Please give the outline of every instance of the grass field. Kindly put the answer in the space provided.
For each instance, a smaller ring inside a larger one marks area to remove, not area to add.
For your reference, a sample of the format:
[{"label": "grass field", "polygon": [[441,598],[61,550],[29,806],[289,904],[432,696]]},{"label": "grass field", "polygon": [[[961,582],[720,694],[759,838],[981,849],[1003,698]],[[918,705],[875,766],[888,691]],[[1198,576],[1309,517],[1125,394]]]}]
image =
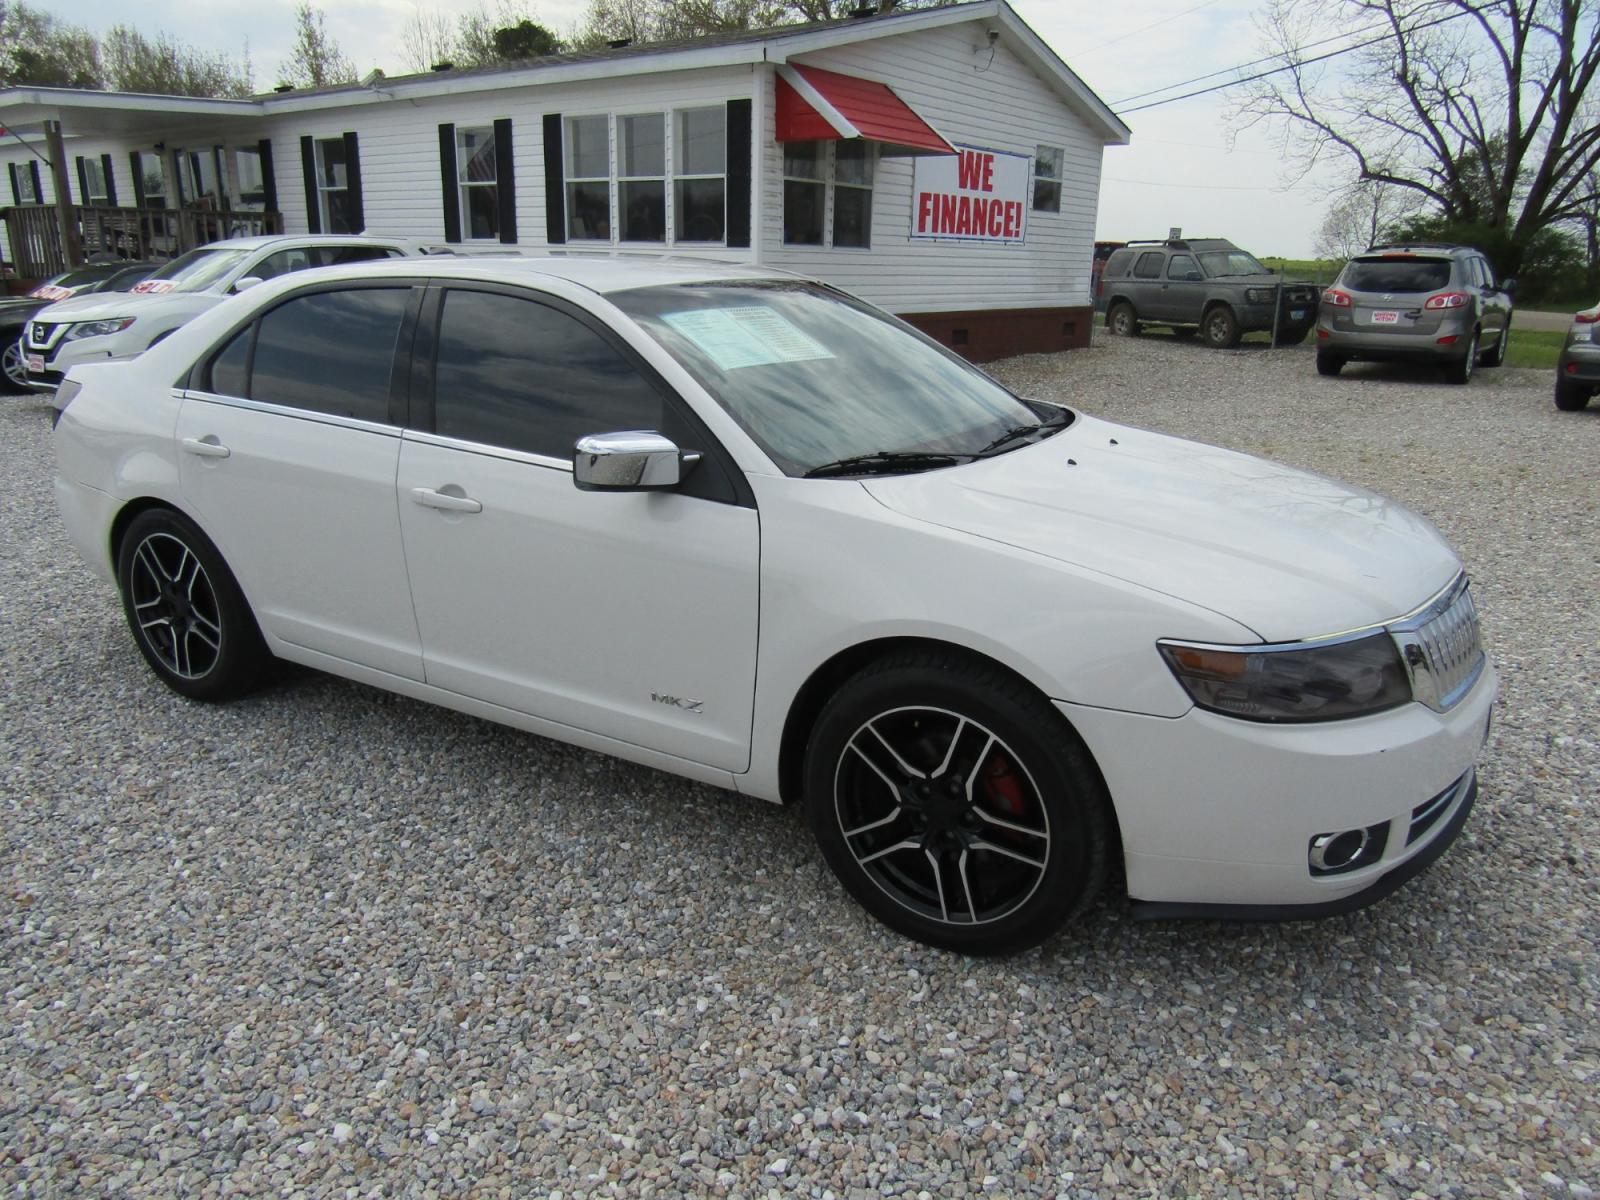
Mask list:
[{"label": "grass field", "polygon": [[1536,368],[1554,368],[1566,337],[1565,331],[1534,331],[1518,329],[1514,324],[1507,350],[1506,365],[1515,367]]}]

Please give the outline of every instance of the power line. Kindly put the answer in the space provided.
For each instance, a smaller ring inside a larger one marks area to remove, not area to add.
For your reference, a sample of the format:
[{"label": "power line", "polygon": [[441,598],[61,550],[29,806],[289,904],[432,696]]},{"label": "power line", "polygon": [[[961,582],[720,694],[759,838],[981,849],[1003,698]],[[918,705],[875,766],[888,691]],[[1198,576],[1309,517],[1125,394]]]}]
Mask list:
[{"label": "power line", "polygon": [[1186,190],[1228,190],[1263,191],[1281,193],[1296,190],[1324,189],[1313,183],[1296,184],[1285,187],[1273,185],[1205,185],[1192,183],[1186,180],[1163,181],[1128,179],[1106,176],[1103,181],[1122,184],[1164,187],[1180,187]]},{"label": "power line", "polygon": [[[1118,115],[1124,115],[1196,97],[1237,86],[1241,84],[1337,57],[1390,40],[1397,35],[1391,32],[1364,42],[1357,43],[1320,55],[1291,62],[1276,68],[1183,94],[1120,110]],[[1410,34],[1460,18],[1469,14],[1465,12],[1457,12],[1410,28],[1400,32]]]},{"label": "power line", "polygon": [[1203,0],[1203,2],[1172,16],[1152,23],[1081,50],[1072,51],[1073,58],[1078,59],[1120,42],[1164,25],[1218,3],[1221,0]]}]

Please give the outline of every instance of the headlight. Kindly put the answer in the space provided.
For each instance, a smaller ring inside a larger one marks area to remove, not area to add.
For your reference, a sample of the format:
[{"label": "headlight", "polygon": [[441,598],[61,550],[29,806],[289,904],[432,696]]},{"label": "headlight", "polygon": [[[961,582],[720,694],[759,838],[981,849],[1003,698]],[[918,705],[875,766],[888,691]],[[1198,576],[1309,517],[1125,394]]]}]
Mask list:
[{"label": "headlight", "polygon": [[66,341],[87,337],[111,335],[122,331],[133,325],[135,318],[112,319],[74,324],[66,334]]},{"label": "headlight", "polygon": [[1393,638],[1383,631],[1365,637],[1296,649],[1294,643],[1276,647],[1218,647],[1169,642],[1159,642],[1159,649],[1182,686],[1201,708],[1244,719],[1274,722],[1301,722],[1344,718],[1376,713],[1412,700],[1411,684]]},{"label": "headlight", "polygon": [[1252,303],[1269,303],[1275,298],[1275,289],[1271,288],[1253,287],[1246,289],[1246,299]]}]

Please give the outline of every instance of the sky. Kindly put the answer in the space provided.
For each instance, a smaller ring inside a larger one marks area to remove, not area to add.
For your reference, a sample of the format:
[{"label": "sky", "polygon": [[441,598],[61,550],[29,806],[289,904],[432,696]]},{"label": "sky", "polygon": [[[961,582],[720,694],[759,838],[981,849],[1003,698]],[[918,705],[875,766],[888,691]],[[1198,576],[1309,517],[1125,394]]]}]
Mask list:
[{"label": "sky", "polygon": [[[1132,144],[1105,152],[1096,237],[1105,238],[1163,237],[1172,226],[1192,236],[1225,236],[1260,255],[1307,257],[1338,176],[1331,173],[1297,183],[1288,177],[1276,139],[1265,130],[1239,130],[1231,119],[1232,93],[1225,91],[1125,116],[1133,131]],[[1011,0],[1015,10],[1114,110],[1121,99],[1261,57],[1264,52],[1253,20],[1261,0]],[[130,18],[146,34],[164,30],[197,47],[238,55],[247,43],[258,89],[270,88],[292,41],[295,0],[144,0],[131,11],[123,0],[35,0],[36,6],[99,32]],[[391,74],[405,72],[398,31],[415,10],[415,0],[324,0],[327,29],[363,75],[376,65]],[[574,29],[587,7],[586,0],[533,0],[534,17],[561,34]],[[436,0],[427,6],[451,14],[477,6],[473,0]]]}]

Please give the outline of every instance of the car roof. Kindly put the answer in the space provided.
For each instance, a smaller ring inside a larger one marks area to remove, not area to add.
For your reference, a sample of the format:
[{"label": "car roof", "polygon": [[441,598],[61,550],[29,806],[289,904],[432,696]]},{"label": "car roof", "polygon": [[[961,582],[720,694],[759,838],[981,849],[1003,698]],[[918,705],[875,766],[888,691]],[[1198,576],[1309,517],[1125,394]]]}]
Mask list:
[{"label": "car roof", "polygon": [[420,248],[424,244],[415,239],[366,234],[272,234],[230,238],[212,242],[196,248],[213,249],[256,249],[280,245],[298,245],[302,246],[366,244]]},{"label": "car roof", "polygon": [[761,280],[793,280],[806,278],[793,273],[736,262],[677,255],[634,255],[623,253],[554,251],[546,253],[501,257],[443,254],[319,268],[317,278],[371,278],[391,274],[529,285],[550,278],[564,280],[601,294],[653,286]]}]

